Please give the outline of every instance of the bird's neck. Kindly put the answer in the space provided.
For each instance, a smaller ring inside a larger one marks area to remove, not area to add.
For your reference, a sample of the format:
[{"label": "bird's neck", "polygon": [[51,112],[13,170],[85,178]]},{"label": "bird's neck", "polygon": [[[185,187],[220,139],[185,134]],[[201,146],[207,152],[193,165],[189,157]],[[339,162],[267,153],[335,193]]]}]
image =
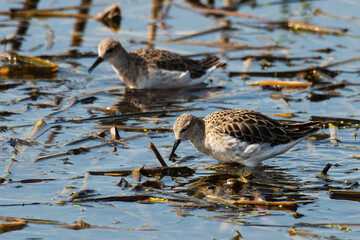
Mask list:
[{"label": "bird's neck", "polygon": [[131,58],[129,54],[125,49],[121,48],[117,55],[111,59],[109,61],[112,66],[117,69],[124,69],[128,67],[130,61],[130,57]]},{"label": "bird's neck", "polygon": [[137,79],[139,74],[137,68],[139,67],[136,65],[136,61],[133,61],[132,57],[125,49],[121,49],[123,50],[114,58],[108,61],[111,63],[111,64],[114,70],[120,78],[127,86],[131,88],[136,87],[136,85]]},{"label": "bird's neck", "polygon": [[206,136],[205,131],[205,123],[203,119],[199,118],[197,118],[192,130],[191,129],[191,133],[188,138],[191,143],[201,152],[205,153],[206,152],[205,139]]}]

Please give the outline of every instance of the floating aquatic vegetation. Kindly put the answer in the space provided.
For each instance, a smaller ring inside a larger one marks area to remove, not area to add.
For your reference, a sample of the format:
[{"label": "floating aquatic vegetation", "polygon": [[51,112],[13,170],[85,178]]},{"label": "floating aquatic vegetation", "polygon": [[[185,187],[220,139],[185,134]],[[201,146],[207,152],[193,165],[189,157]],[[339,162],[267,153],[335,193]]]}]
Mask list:
[{"label": "floating aquatic vegetation", "polygon": [[49,78],[56,77],[57,72],[58,68],[57,64],[49,61],[34,57],[25,56],[21,55],[0,53],[1,64],[0,69],[0,76],[3,78]]},{"label": "floating aquatic vegetation", "polygon": [[336,179],[328,176],[327,172],[328,172],[332,165],[333,164],[328,163],[324,168],[321,173],[317,175],[317,177],[324,180],[324,181],[331,182],[336,182],[341,183],[348,186],[353,187],[355,187],[359,185],[359,183],[358,181],[342,180]]},{"label": "floating aquatic vegetation", "polygon": [[[135,171],[137,176],[136,178],[140,177],[140,175],[147,176],[145,177],[162,176],[183,177],[185,177],[193,175],[196,172],[192,169],[187,167],[167,167],[147,168],[141,167]],[[134,170],[113,170],[109,171],[89,171],[89,174],[94,175],[115,176],[113,177],[120,176],[128,176],[135,172],[134,171]]]},{"label": "floating aquatic vegetation", "polygon": [[329,127],[330,124],[339,127],[354,127],[358,128],[360,123],[360,120],[352,118],[343,118],[335,117],[317,116],[311,116],[310,119],[312,121],[320,121],[324,127]]},{"label": "floating aquatic vegetation", "polygon": [[36,162],[51,158],[68,155],[77,155],[88,152],[92,149],[102,147],[108,145],[115,145],[119,144],[124,145],[128,144],[125,141],[144,136],[145,134],[140,134],[138,135],[121,139],[122,140],[108,139],[95,135],[94,135],[89,136],[95,139],[98,139],[105,142],[101,144],[95,145],[88,147],[81,147],[72,149],[62,152],[45,156],[36,158],[32,161]]},{"label": "floating aquatic vegetation", "polygon": [[264,77],[283,78],[292,78],[301,76],[304,79],[311,81],[315,81],[320,78],[319,77],[319,72],[322,72],[332,77],[336,77],[341,71],[331,70],[329,70],[323,67],[310,67],[306,69],[295,70],[285,71],[270,71],[248,72],[240,72],[230,71],[228,74],[229,77],[246,75],[244,76],[259,76]]},{"label": "floating aquatic vegetation", "polygon": [[26,221],[22,219],[16,218],[0,217],[0,234],[11,231],[20,230],[27,226],[27,221]]},{"label": "floating aquatic vegetation", "polygon": [[120,30],[121,21],[122,17],[121,13],[121,9],[120,5],[116,4],[114,4],[110,6],[102,12],[95,16],[94,19],[101,22],[102,23],[114,32],[116,33],[117,32]]},{"label": "floating aquatic vegetation", "polygon": [[277,45],[263,46],[251,46],[243,44],[238,43],[234,43],[210,42],[187,41],[162,40],[155,40],[151,41],[147,40],[132,40],[129,42],[142,44],[157,43],[173,44],[182,45],[189,45],[200,46],[215,47],[228,48],[234,50],[282,50],[286,49],[285,47]]},{"label": "floating aquatic vegetation", "polygon": [[248,82],[245,84],[252,86],[281,86],[285,88],[286,89],[295,89],[311,87],[313,83],[311,82],[299,82],[281,81],[257,81],[255,82]]},{"label": "floating aquatic vegetation", "polygon": [[314,233],[309,231],[299,230],[293,227],[290,227],[289,229],[289,233],[291,236],[294,235],[298,235],[307,236],[320,239],[333,239],[335,240],[339,238],[337,238],[333,236],[326,236]]},{"label": "floating aquatic vegetation", "polygon": [[340,190],[331,190],[330,188],[329,193],[331,198],[336,199],[351,200],[356,201],[360,201],[360,191],[356,191]]}]

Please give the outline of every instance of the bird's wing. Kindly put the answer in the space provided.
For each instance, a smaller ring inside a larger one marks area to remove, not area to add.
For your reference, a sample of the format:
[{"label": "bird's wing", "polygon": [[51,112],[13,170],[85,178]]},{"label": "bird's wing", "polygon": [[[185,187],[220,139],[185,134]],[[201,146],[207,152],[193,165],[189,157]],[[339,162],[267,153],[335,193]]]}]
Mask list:
[{"label": "bird's wing", "polygon": [[229,135],[241,141],[245,141],[251,144],[258,143],[262,143],[266,142],[275,145],[284,144],[292,141],[292,136],[289,136],[287,130],[287,126],[282,124],[277,121],[270,118],[260,113],[253,111],[234,112],[233,115],[223,119],[221,124],[215,124],[215,131],[225,134]]},{"label": "bird's wing", "polygon": [[192,78],[197,78],[203,76],[206,72],[207,69],[217,64],[221,61],[216,57],[210,57],[199,60],[194,60],[165,50],[145,49],[139,49],[132,52],[146,61],[148,65],[155,66],[162,69],[173,71],[177,71],[184,72],[189,71]]}]

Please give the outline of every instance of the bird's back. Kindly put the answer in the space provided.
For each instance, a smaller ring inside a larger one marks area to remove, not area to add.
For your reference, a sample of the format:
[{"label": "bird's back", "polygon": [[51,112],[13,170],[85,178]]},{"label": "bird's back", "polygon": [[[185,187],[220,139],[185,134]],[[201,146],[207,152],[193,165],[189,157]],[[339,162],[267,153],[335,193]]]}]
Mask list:
[{"label": "bird's back", "polygon": [[146,62],[149,67],[154,67],[165,70],[172,71],[185,72],[189,71],[191,78],[199,78],[206,74],[208,69],[215,66],[222,64],[219,58],[214,56],[205,58],[198,60],[194,60],[165,50],[149,49],[139,49],[131,52],[132,55],[136,55],[137,58],[141,58]]},{"label": "bird's back", "polygon": [[258,112],[247,110],[225,110],[221,111],[215,112],[207,116],[204,120],[207,127],[206,131],[232,136],[240,141],[244,141],[250,144],[259,143],[269,143],[273,146],[277,145],[286,144],[303,138],[319,130],[319,122],[302,122],[282,123]]}]

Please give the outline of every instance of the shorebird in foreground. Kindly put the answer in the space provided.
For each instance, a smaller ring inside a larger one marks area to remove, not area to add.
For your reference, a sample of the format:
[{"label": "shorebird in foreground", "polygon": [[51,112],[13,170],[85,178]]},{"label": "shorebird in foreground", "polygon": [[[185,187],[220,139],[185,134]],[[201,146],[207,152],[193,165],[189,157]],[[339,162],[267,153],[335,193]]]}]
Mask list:
[{"label": "shorebird in foreground", "polygon": [[139,49],[128,53],[122,46],[120,42],[115,39],[107,38],[100,42],[98,49],[98,57],[94,64],[88,69],[89,74],[102,62],[109,62],[118,76],[129,88],[142,89],[153,89],[176,88],[199,85],[205,80],[216,67],[225,64],[217,57],[209,57],[199,60],[193,60],[171,52],[163,50],[145,49]]},{"label": "shorebird in foreground", "polygon": [[305,138],[320,129],[319,122],[304,122],[282,123],[258,112],[247,110],[225,110],[212,113],[203,119],[189,114],[182,114],[175,122],[173,128],[176,139],[169,159],[172,159],[176,149],[182,140],[188,140],[201,152],[221,162],[235,162],[243,165],[252,167],[256,166],[262,161],[285,152]]}]

